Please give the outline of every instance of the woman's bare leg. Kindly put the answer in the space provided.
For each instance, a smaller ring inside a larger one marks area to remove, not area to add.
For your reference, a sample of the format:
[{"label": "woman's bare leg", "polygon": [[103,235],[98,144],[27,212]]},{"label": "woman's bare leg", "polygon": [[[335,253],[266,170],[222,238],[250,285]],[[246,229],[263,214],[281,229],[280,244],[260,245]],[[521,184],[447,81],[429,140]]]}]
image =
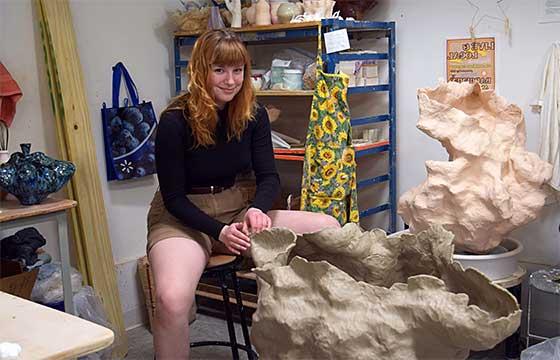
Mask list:
[{"label": "woman's bare leg", "polygon": [[324,214],[304,211],[282,210],[271,210],[266,214],[271,218],[273,227],[285,227],[290,229],[297,234],[316,232],[325,228],[339,228],[340,226],[339,222],[332,216]]},{"label": "woman's bare leg", "polygon": [[156,297],[156,309],[153,324],[154,347],[157,360],[174,359],[189,359],[189,311],[194,301],[196,288],[208,260],[206,253],[200,245],[192,240],[184,238],[169,238],[159,242],[149,251],[149,259],[155,281]]}]

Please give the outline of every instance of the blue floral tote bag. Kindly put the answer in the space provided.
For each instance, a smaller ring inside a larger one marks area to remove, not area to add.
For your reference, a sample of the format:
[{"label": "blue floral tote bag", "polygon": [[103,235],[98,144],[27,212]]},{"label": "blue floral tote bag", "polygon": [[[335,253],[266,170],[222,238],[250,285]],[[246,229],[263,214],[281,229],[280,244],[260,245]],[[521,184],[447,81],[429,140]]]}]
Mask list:
[{"label": "blue floral tote bag", "polygon": [[[139,102],[139,96],[135,84],[123,63],[119,62],[113,68],[112,91],[112,107],[108,108],[104,102],[101,112],[102,116],[106,163],[107,180],[125,180],[150,175],[156,173],[155,160],[155,133],[157,126],[156,117],[151,102]],[[122,78],[124,78],[126,87],[130,97],[124,99],[124,106],[120,106],[119,96]]]}]

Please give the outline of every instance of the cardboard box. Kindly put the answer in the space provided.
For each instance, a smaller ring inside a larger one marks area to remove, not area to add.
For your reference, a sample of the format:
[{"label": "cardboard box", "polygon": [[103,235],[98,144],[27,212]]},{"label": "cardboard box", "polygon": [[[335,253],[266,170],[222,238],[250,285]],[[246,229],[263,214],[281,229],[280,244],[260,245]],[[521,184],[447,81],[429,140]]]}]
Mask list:
[{"label": "cardboard box", "polygon": [[373,86],[379,84],[378,71],[378,66],[375,60],[353,60],[351,61],[341,61],[336,65],[335,70],[344,73],[349,76],[349,87],[364,86]]},{"label": "cardboard box", "polygon": [[147,256],[138,259],[138,271],[143,292],[148,316],[149,324],[149,329],[151,330],[154,315],[155,311],[155,289],[153,277],[151,271],[149,262]]},{"label": "cardboard box", "polygon": [[[152,327],[153,319],[155,315],[156,301],[156,297],[155,286],[150,264],[147,256],[142,256],[144,257],[138,259],[138,270],[140,281],[142,288],[144,296],[149,323],[149,330],[151,331]],[[193,322],[196,318],[196,305],[190,309],[189,316],[189,324]]]},{"label": "cardboard box", "polygon": [[37,277],[39,269],[37,268],[30,271],[23,271],[21,264],[19,262],[6,260],[0,260],[0,290],[7,293],[26,299],[30,299],[31,293]]}]

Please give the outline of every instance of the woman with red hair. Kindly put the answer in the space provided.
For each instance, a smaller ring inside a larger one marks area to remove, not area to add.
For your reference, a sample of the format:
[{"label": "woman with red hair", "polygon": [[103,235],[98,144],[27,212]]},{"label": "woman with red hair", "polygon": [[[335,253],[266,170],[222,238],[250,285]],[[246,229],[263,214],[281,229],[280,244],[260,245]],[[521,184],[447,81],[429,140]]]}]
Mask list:
[{"label": "woman with red hair", "polygon": [[[212,30],[201,35],[194,46],[188,69],[189,79],[188,92],[173,100],[161,116],[156,141],[156,156],[157,172],[160,188],[155,194],[148,216],[148,254],[154,277],[157,297],[153,328],[155,352],[158,359],[187,359],[189,354],[188,312],[194,302],[196,286],[212,252],[240,255],[248,252],[251,245],[249,235],[273,227],[287,227],[298,233],[313,232],[328,227],[339,227],[339,223],[331,216],[316,213],[270,209],[280,190],[279,178],[274,161],[269,120],[265,109],[256,103],[250,77],[251,71],[249,54],[241,40],[234,34],[224,30]],[[254,171],[256,179],[256,194],[250,200],[235,183],[236,176],[249,169]]]}]

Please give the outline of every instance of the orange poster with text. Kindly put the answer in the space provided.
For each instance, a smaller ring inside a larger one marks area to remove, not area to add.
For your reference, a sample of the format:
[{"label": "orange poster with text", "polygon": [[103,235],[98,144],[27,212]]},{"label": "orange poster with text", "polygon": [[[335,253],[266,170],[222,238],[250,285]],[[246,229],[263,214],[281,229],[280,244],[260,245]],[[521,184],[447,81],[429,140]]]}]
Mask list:
[{"label": "orange poster with text", "polygon": [[464,82],[479,82],[483,90],[491,90],[495,89],[495,38],[490,37],[486,38],[450,39],[447,40],[447,54],[446,67],[447,81]]}]

